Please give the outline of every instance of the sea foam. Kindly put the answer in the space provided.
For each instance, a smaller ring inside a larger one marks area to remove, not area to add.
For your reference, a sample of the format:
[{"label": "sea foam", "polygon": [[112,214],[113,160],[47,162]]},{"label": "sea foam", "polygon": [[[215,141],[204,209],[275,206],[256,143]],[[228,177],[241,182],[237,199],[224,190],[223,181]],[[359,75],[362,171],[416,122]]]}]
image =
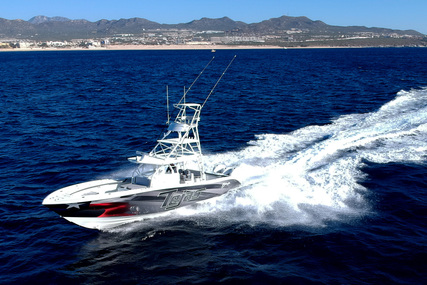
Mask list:
[{"label": "sea foam", "polygon": [[[286,134],[259,134],[243,148],[236,151],[205,156],[206,169],[213,169],[218,163],[236,167],[232,175],[242,183],[241,188],[235,189],[220,197],[202,202],[192,206],[173,210],[174,214],[160,217],[155,221],[144,221],[144,226],[148,226],[168,220],[191,218],[196,219],[201,218],[224,222],[254,224],[265,223],[277,226],[299,225],[321,227],[332,221],[340,221],[362,217],[371,211],[371,202],[365,198],[369,190],[361,184],[368,176],[363,171],[366,162],[379,163],[422,163],[426,160],[427,142],[427,88],[408,91],[400,91],[394,100],[390,101],[374,112],[362,114],[349,114],[333,119],[330,124],[320,126],[314,125],[305,127]],[[125,227],[128,229],[139,228],[142,224]]]},{"label": "sea foam", "polygon": [[358,217],[369,212],[371,206],[365,195],[368,190],[360,184],[367,178],[363,168],[366,161],[377,163],[421,163],[426,160],[427,142],[427,88],[417,90],[400,91],[394,100],[384,105],[377,111],[364,114],[351,114],[336,118],[329,124],[321,126],[308,126],[286,134],[264,134],[255,136],[254,140],[249,142],[247,147],[237,151],[206,156],[207,168],[213,168],[215,164],[224,163],[235,166],[234,176],[242,182],[242,186],[213,201],[207,201],[194,208],[178,209],[180,215],[203,215],[222,216],[225,220],[250,223],[273,223],[285,226],[298,224],[322,226],[328,221],[341,220],[345,217]]}]

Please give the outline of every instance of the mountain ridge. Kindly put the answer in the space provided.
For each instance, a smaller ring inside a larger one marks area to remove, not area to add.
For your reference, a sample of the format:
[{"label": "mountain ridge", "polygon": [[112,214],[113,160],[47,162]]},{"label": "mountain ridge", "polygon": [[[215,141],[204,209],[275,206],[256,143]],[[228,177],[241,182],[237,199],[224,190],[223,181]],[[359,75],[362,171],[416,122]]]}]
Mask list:
[{"label": "mountain ridge", "polygon": [[[256,23],[252,23],[248,24],[241,21],[234,21],[228,17],[216,18],[203,18],[185,23],[171,24],[162,24],[142,18],[136,17],[127,19],[111,20],[103,19],[93,22],[83,19],[74,20],[60,16],[50,17],[40,15],[34,17],[27,21],[21,20],[8,20],[0,17],[1,24],[8,22],[9,31],[8,36],[12,36],[13,26],[21,27],[28,27],[29,30],[42,30],[43,27],[56,27],[60,28],[69,25],[79,25],[86,24],[88,29],[94,30],[97,26],[104,28],[108,26],[114,30],[120,30],[120,32],[126,32],[127,30],[144,29],[190,29],[198,31],[205,30],[227,30],[240,29],[247,32],[276,32],[281,29],[297,29],[295,28],[309,29],[315,31],[321,30],[352,29],[356,27],[365,30],[383,30],[408,33],[416,35],[424,35],[414,30],[404,30],[372,27],[360,26],[335,26],[329,25],[319,20],[312,20],[304,16],[297,17],[283,16],[276,18],[272,18]],[[5,34],[5,28],[0,26],[0,34]],[[26,26],[22,23],[28,24]]]},{"label": "mountain ridge", "polygon": [[[194,37],[198,34],[213,32],[223,37],[222,43],[231,44],[236,42],[235,37],[244,37],[246,42],[266,42],[266,37],[281,39],[269,44],[287,45],[289,43],[297,42],[304,46],[309,41],[311,46],[315,40],[321,45],[330,45],[332,40],[342,46],[343,40],[354,40],[347,45],[357,45],[360,38],[372,38],[371,42],[378,46],[391,44],[395,46],[396,40],[392,44],[390,40],[375,41],[375,39],[399,38],[399,45],[427,45],[426,35],[414,30],[403,30],[384,28],[360,26],[339,26],[329,25],[319,20],[312,20],[304,16],[297,17],[283,16],[266,20],[256,23],[248,23],[233,20],[226,16],[219,18],[209,18],[205,17],[184,23],[172,24],[162,24],[143,18],[135,17],[127,19],[122,18],[117,20],[102,19],[94,22],[83,19],[75,20],[59,16],[49,17],[40,15],[33,17],[28,21],[20,20],[8,20],[0,17],[0,39],[43,41],[67,41],[77,39],[100,39],[114,37],[118,35],[131,35],[137,37],[147,37],[149,33],[172,32],[179,33],[187,31],[192,31]],[[207,41],[207,37],[196,36],[203,41]],[[234,37],[232,40],[223,38],[227,37]],[[175,40],[180,42],[178,34]],[[364,45],[371,45],[365,41]],[[324,38],[329,38],[326,43]]]},{"label": "mountain ridge", "polygon": [[46,22],[56,22],[54,21],[62,22],[71,21],[69,18],[57,16],[55,17],[49,17],[41,15],[40,15],[33,17],[27,21],[33,24],[38,24]]}]

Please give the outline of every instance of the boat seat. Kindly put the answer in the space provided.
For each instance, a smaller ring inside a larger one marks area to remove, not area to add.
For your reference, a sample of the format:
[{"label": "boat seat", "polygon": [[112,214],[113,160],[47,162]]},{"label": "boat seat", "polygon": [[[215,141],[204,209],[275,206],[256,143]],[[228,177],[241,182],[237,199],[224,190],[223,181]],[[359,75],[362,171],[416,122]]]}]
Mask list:
[{"label": "boat seat", "polygon": [[135,176],[134,179],[134,183],[138,185],[147,186],[145,187],[150,187],[150,183],[151,181],[147,177]]}]

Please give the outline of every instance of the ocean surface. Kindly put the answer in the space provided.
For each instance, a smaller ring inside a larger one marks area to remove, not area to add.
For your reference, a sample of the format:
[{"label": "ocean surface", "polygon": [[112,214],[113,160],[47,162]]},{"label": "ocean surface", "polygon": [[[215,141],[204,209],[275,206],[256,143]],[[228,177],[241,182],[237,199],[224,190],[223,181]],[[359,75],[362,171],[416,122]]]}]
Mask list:
[{"label": "ocean surface", "polygon": [[[427,284],[427,48],[367,48],[360,49],[254,50],[180,51],[94,51],[0,52],[0,249],[0,284],[204,284],[209,283],[238,284]],[[126,225],[104,232],[86,229],[70,223],[42,205],[42,201],[49,193],[68,185],[107,177],[120,178],[131,174],[133,167],[126,159],[138,151],[149,151],[162,133],[166,120],[166,85],[171,102],[176,102],[214,55],[214,60],[187,95],[187,102],[202,102],[234,55],[237,56],[203,109],[199,130],[207,169],[221,162],[236,167],[235,175],[243,185],[218,199],[174,211],[165,216]]]}]

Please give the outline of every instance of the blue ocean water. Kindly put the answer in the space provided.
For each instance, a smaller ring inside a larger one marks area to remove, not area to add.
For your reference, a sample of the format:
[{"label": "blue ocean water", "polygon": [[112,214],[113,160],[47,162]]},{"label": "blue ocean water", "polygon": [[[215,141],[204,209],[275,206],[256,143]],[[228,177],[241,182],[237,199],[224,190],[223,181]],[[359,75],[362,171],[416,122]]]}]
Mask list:
[{"label": "blue ocean water", "polygon": [[[177,284],[200,283],[291,284],[422,284],[427,282],[427,195],[427,49],[418,48],[384,49],[257,50],[179,51],[112,51],[0,52],[0,182],[0,282],[4,284]],[[187,101],[202,102],[233,56],[238,55],[203,109],[199,130],[208,168],[222,161],[236,167],[235,174],[242,182],[242,187],[215,200],[172,212],[167,216],[127,225],[103,232],[82,228],[67,222],[40,204],[49,193],[67,185],[107,177],[121,178],[131,173],[133,167],[126,160],[137,150],[149,151],[161,133],[166,121],[166,85],[172,102],[177,101],[214,54],[216,58],[188,94]]]}]

